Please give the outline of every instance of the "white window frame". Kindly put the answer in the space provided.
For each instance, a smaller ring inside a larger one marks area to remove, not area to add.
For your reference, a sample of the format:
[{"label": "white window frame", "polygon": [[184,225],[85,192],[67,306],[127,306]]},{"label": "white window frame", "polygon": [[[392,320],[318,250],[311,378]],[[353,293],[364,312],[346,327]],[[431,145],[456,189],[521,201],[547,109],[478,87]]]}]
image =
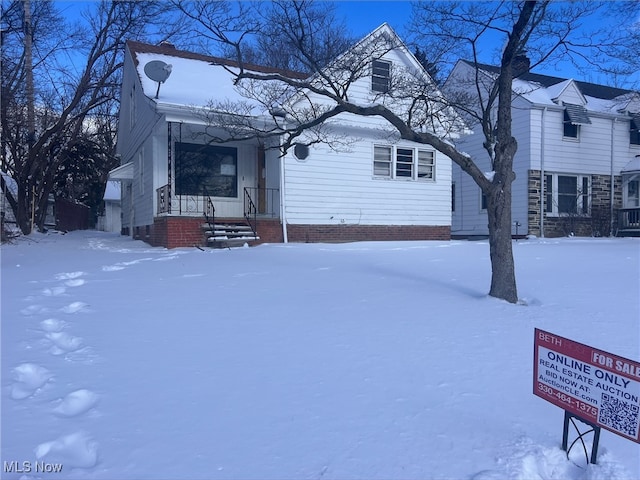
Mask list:
[{"label": "white window frame", "polygon": [[386,145],[374,144],[372,165],[373,169],[373,177],[377,179],[388,179],[410,181],[431,182],[435,182],[436,178],[436,151],[422,148],[399,145]]},{"label": "white window frame", "polygon": [[[578,216],[591,217],[591,199],[592,187],[591,176],[587,175],[564,173],[545,173],[545,181],[544,200],[545,214],[548,216]],[[566,211],[560,211],[560,198],[564,195],[569,196],[570,194],[559,192],[559,179],[562,178],[576,178],[576,209],[574,212]],[[584,192],[585,186],[587,191]]]},{"label": "white window frame", "polygon": [[[389,92],[391,87],[391,78],[392,62],[385,60],[377,59],[372,61],[371,68],[371,90],[372,92],[385,94]],[[376,64],[385,64],[388,68],[386,74],[383,75],[378,73],[380,68],[377,69]],[[375,88],[376,86],[384,84],[386,88],[383,89]]]},{"label": "white window frame", "polygon": [[623,208],[636,208],[640,207],[640,174],[636,174],[627,179],[623,179]]}]

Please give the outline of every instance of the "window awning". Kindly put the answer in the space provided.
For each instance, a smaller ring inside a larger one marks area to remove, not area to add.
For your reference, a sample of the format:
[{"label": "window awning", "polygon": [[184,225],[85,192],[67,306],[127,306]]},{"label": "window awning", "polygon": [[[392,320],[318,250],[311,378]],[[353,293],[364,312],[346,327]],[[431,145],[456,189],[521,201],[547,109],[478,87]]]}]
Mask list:
[{"label": "window awning", "polygon": [[570,104],[565,103],[564,105],[567,114],[570,120],[571,124],[577,125],[584,124],[591,124],[587,111],[584,107],[580,105]]},{"label": "window awning", "polygon": [[108,179],[109,180],[121,181],[126,180],[133,180],[133,162],[129,162],[114,169],[109,172]]}]

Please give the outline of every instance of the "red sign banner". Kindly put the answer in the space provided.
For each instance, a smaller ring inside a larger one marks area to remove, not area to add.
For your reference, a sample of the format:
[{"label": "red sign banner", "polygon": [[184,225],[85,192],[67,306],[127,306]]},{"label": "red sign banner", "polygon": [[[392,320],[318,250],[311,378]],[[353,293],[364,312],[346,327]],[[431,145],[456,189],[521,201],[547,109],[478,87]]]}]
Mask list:
[{"label": "red sign banner", "polygon": [[579,343],[539,329],[535,329],[534,354],[534,394],[573,414],[640,444],[640,363]]}]

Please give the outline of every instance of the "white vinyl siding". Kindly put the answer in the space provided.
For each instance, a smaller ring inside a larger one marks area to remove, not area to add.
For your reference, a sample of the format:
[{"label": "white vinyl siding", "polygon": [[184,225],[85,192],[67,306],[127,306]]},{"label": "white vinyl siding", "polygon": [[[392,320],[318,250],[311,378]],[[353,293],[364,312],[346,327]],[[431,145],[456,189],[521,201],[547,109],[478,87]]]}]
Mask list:
[{"label": "white vinyl siding", "polygon": [[[437,181],[394,181],[389,177],[372,176],[372,169],[377,168],[379,172],[396,171],[390,157],[389,146],[374,145],[362,138],[365,132],[360,132],[358,142],[354,144],[348,153],[337,152],[323,145],[315,145],[307,163],[297,162],[292,154],[285,157],[286,195],[286,217],[289,224],[414,225],[449,226],[451,221],[451,161],[445,156],[435,151],[434,160],[438,165]],[[420,148],[415,144],[403,144],[400,148],[416,151]],[[385,178],[389,181],[380,181]]]}]

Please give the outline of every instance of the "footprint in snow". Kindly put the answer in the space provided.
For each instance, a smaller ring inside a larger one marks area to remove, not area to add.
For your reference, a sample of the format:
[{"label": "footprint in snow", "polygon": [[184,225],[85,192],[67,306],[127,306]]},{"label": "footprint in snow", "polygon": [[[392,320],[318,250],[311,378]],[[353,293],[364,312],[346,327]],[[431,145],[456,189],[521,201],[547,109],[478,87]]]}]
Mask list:
[{"label": "footprint in snow", "polygon": [[40,322],[40,327],[43,331],[48,332],[59,332],[63,330],[67,325],[64,321],[53,318],[49,318],[44,320]]},{"label": "footprint in snow", "polygon": [[79,431],[68,435],[62,436],[52,441],[42,443],[36,447],[35,454],[38,460],[45,461],[49,463],[59,463],[63,464],[65,468],[90,468],[95,466],[98,459],[97,444],[84,432]]},{"label": "footprint in snow", "polygon": [[78,271],[76,272],[70,272],[60,273],[55,276],[56,281],[57,280],[63,280],[76,279],[81,276],[85,275],[85,272]]},{"label": "footprint in snow", "polygon": [[30,316],[39,314],[44,313],[48,311],[46,307],[39,305],[31,305],[21,310],[20,309],[20,313],[25,316]]},{"label": "footprint in snow", "polygon": [[85,303],[81,302],[77,301],[79,302],[73,302],[70,304],[66,306],[61,309],[62,312],[68,314],[73,314],[78,312],[85,311],[87,306],[89,306]]},{"label": "footprint in snow", "polygon": [[118,265],[112,265],[110,266],[104,266],[103,265],[102,270],[106,272],[113,271],[117,271],[122,270],[126,267]]},{"label": "footprint in snow", "polygon": [[47,383],[53,376],[47,369],[38,365],[31,363],[25,363],[13,368],[14,383],[11,387],[11,398],[17,400],[24,399],[33,395],[36,391]]},{"label": "footprint in snow", "polygon": [[59,355],[75,351],[79,349],[83,346],[82,339],[79,337],[72,336],[65,332],[50,332],[46,334],[46,338],[50,340],[54,345],[50,351],[53,355]]},{"label": "footprint in snow", "polygon": [[42,291],[43,296],[58,296],[63,294],[66,292],[66,288],[63,286],[56,286],[58,287],[47,288]]},{"label": "footprint in snow", "polygon": [[80,415],[88,411],[96,406],[99,400],[99,396],[93,392],[85,389],[81,389],[70,393],[63,399],[60,399],[58,405],[53,409],[53,413],[62,417],[72,417]]}]

